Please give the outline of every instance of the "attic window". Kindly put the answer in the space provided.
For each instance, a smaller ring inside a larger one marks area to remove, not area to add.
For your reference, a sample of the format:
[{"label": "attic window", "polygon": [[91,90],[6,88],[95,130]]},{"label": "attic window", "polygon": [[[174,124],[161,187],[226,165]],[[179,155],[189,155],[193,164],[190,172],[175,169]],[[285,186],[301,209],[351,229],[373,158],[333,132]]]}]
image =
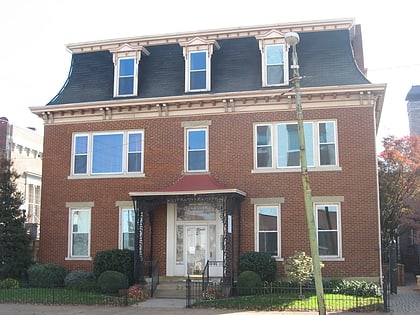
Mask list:
[{"label": "attic window", "polygon": [[189,41],[181,43],[180,44],[183,48],[183,52],[185,60],[185,92],[211,91],[211,58],[214,48],[219,49],[220,47],[216,41],[212,40],[205,40],[197,37]]},{"label": "attic window", "polygon": [[288,85],[289,77],[288,68],[288,61],[287,46],[285,42],[283,34],[275,30],[273,30],[264,35],[256,37],[259,43],[262,59],[262,86],[265,87],[285,85]]},{"label": "attic window", "polygon": [[124,44],[117,49],[112,50],[115,70],[114,71],[114,97],[118,97],[137,96],[138,90],[138,79],[139,75],[138,70],[138,65],[140,61],[142,53],[149,56],[149,52],[142,46],[134,47],[128,44]]}]

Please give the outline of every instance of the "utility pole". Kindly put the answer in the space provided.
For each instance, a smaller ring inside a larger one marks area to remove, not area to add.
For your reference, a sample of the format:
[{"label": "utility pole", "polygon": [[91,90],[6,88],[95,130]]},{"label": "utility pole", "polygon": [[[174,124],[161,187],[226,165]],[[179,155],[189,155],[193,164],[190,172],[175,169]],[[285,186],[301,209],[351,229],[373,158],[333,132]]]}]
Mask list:
[{"label": "utility pole", "polygon": [[295,90],[296,108],[298,124],[298,132],[300,152],[300,157],[301,173],[304,195],[304,201],[306,213],[310,245],[314,274],[315,285],[317,297],[319,312],[320,315],[326,315],[326,310],[324,298],[324,293],[322,280],[321,267],[317,237],[317,232],[312,202],[311,190],[309,182],[309,178],[307,165],[305,145],[304,127],[303,122],[303,113],[301,101],[300,82],[300,78],[298,60],[296,49],[296,45],[298,44],[300,39],[298,34],[294,32],[288,32],[285,36],[285,41],[292,49],[292,59],[293,79]]}]

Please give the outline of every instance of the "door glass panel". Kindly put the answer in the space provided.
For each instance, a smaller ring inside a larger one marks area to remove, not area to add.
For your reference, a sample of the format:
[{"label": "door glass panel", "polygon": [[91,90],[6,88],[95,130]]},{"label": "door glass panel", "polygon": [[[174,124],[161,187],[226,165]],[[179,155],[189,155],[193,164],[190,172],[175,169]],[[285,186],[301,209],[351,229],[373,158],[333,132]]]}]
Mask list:
[{"label": "door glass panel", "polygon": [[216,260],[216,225],[209,225],[209,260]]},{"label": "door glass panel", "polygon": [[196,226],[192,227],[186,227],[187,241],[187,274],[192,275],[201,275],[204,269],[206,261],[207,235],[207,231],[206,227],[202,226]]},{"label": "door glass panel", "polygon": [[177,225],[176,234],[176,264],[183,264],[184,262],[184,247],[183,243],[184,237],[184,226],[182,225]]}]

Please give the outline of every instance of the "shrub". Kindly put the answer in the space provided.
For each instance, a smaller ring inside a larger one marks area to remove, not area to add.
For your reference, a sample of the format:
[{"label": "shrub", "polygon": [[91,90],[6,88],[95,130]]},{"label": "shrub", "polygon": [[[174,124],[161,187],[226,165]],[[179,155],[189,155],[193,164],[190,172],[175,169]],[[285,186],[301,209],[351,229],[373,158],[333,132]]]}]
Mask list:
[{"label": "shrub", "polygon": [[33,287],[47,287],[60,286],[64,284],[64,280],[66,272],[63,266],[55,264],[35,264],[28,268],[28,277],[29,285]]},{"label": "shrub", "polygon": [[17,289],[21,286],[19,286],[19,281],[12,278],[7,278],[2,281],[0,281],[0,289]]},{"label": "shrub", "polygon": [[64,282],[66,286],[67,287],[71,289],[79,289],[79,287],[85,283],[85,282],[95,280],[94,273],[83,270],[73,270],[65,277]]},{"label": "shrub", "polygon": [[275,260],[271,255],[267,253],[255,252],[249,252],[240,256],[239,267],[239,273],[246,271],[253,271],[257,273],[260,277],[262,281],[267,281],[271,282],[276,280],[277,268],[277,264]]},{"label": "shrub", "polygon": [[104,293],[116,293],[121,289],[126,289],[128,288],[128,284],[127,277],[122,273],[115,271],[105,271],[99,276],[98,280],[98,284],[103,294]]},{"label": "shrub", "polygon": [[381,296],[381,292],[379,286],[375,283],[363,281],[351,280],[343,280],[338,282],[333,290],[333,293],[349,295],[364,297],[376,297]]},{"label": "shrub", "polygon": [[94,259],[93,271],[95,276],[98,278],[103,272],[108,271],[117,271],[126,275],[128,279],[130,285],[134,283],[134,252],[130,250],[121,250],[116,249],[99,252],[97,253]]},{"label": "shrub", "polygon": [[252,271],[245,271],[241,273],[240,273],[238,277],[237,286],[239,295],[253,295],[259,292],[263,285],[263,280],[262,282],[261,278],[256,272]]}]

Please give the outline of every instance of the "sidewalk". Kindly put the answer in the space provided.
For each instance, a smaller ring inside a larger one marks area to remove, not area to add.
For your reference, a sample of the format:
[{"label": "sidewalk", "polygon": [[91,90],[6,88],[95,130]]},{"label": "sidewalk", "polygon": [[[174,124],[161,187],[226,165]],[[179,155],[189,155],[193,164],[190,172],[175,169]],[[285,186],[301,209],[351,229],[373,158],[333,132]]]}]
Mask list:
[{"label": "sidewalk", "polygon": [[[145,301],[134,306],[122,307],[100,306],[58,306],[42,305],[20,304],[0,304],[0,315],[54,315],[58,314],[67,315],[130,315],[139,314],[158,315],[162,314],[181,315],[250,315],[254,314],[263,315],[318,315],[318,312],[299,312],[287,311],[279,312],[235,310],[221,309],[197,309],[185,307],[185,300],[181,299],[160,299],[156,298]],[[381,312],[368,312],[364,313],[344,312],[328,312],[329,315],[413,315],[420,314],[420,290],[417,288],[414,276],[407,275],[406,285],[397,288],[397,294],[392,294],[390,298],[390,306],[391,310],[389,313]]]}]

